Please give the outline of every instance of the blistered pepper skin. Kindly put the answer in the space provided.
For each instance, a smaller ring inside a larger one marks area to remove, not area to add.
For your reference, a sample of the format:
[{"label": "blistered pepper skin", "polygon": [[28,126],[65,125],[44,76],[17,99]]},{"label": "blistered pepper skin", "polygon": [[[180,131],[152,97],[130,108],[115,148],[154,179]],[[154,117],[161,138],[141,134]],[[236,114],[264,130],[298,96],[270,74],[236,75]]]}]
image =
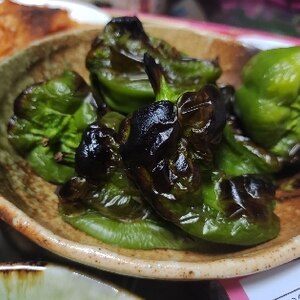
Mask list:
[{"label": "blistered pepper skin", "polygon": [[27,87],[16,99],[14,103],[14,114],[9,121],[8,128],[8,139],[16,151],[26,158],[29,163],[36,173],[48,181],[55,183],[62,183],[75,174],[74,167],[75,151],[79,144],[81,139],[81,135],[87,125],[95,120],[97,116],[97,109],[89,87],[82,77],[76,73],[71,71],[66,71],[56,78]]},{"label": "blistered pepper skin", "polygon": [[91,75],[91,81],[94,88],[98,95],[98,99],[99,103],[104,103],[114,110],[118,111],[125,114],[132,112],[142,105],[153,102],[156,98],[146,73],[143,58],[144,54],[148,53],[160,61],[166,75],[167,80],[174,89],[179,93],[188,90],[193,90],[207,83],[214,83],[221,73],[217,60],[213,61],[196,59],[187,57],[165,42],[161,40],[150,37],[146,34],[140,21],[135,17],[118,17],[111,20],[106,26],[102,34],[96,38],[87,56],[86,63]]},{"label": "blistered pepper skin", "polygon": [[287,161],[291,161],[299,156],[300,140],[300,120],[299,116],[300,106],[300,47],[292,47],[288,48],[282,48],[263,51],[254,56],[244,68],[243,73],[243,84],[237,92],[234,107],[245,129],[247,135],[256,143]]},{"label": "blistered pepper skin", "polygon": [[[61,184],[57,190],[61,217],[73,226],[111,245],[133,249],[158,249],[197,250],[221,245],[253,246],[277,237],[280,228],[279,219],[274,213],[275,187],[269,179],[270,172],[276,172],[280,166],[276,151],[288,140],[271,147],[267,146],[267,150],[257,146],[230,121],[236,121],[232,107],[240,101],[235,101],[233,88],[229,86],[220,87],[216,83],[221,71],[217,60],[212,61],[189,58],[161,40],[149,37],[136,17],[113,18],[105,28],[103,34],[96,38],[87,57],[86,64],[89,70],[93,93],[81,77],[73,72],[66,72],[59,78],[44,83],[31,86],[22,93],[15,102],[14,113],[8,128],[9,137],[13,145],[28,161],[36,172],[48,181]],[[291,110],[298,109],[300,105],[292,103]],[[236,105],[235,110],[240,116],[242,110]],[[297,144],[289,144],[297,148]]]},{"label": "blistered pepper skin", "polygon": [[[186,92],[177,99],[169,101],[158,99],[162,97],[172,97],[160,68],[150,56],[145,55],[146,69],[153,87],[157,95],[156,102],[141,108],[127,118],[122,131],[124,135],[120,148],[120,153],[128,173],[142,192],[146,200],[162,218],[176,225],[191,235],[204,240],[217,243],[250,246],[272,239],[279,233],[279,221],[274,212],[274,188],[273,183],[248,173],[255,167],[258,174],[271,165],[270,156],[266,153],[251,145],[246,139],[240,140],[237,132],[232,131],[227,123],[230,116],[230,111],[226,114],[225,107],[232,99],[230,89],[222,90],[213,85],[206,85],[196,92]],[[224,165],[224,153],[235,156],[242,152],[251,164],[251,167],[241,168],[241,158],[232,166]],[[224,142],[232,147],[224,149]],[[219,161],[214,157],[219,154]],[[216,170],[216,163],[220,169]]]},{"label": "blistered pepper skin", "polygon": [[57,191],[60,201],[60,210],[64,220],[74,226],[103,241],[116,246],[134,249],[156,249],[161,248],[182,249],[198,249],[206,245],[205,242],[192,238],[181,232],[179,228],[161,219],[143,199],[143,195],[126,174],[118,149],[118,137],[117,133],[125,117],[115,112],[108,112],[85,129],[79,146],[76,151],[75,164],[77,175],[64,183]]},{"label": "blistered pepper skin", "polygon": [[115,164],[113,160],[117,160],[116,155],[114,149],[116,146],[113,136],[113,132],[111,129],[96,123],[91,123],[88,127],[84,132],[81,142],[76,150],[75,157],[75,170],[78,175],[89,179],[95,181],[101,181],[108,173],[110,168]]},{"label": "blistered pepper skin", "polygon": [[[83,141],[89,148],[79,147],[79,152],[87,155],[96,161],[85,169],[89,172],[79,174],[90,180],[102,182],[75,201],[100,212],[104,216],[120,220],[135,211],[136,205],[161,217],[166,222],[175,225],[188,234],[198,240],[216,243],[247,246],[259,244],[275,237],[279,231],[279,221],[274,212],[274,187],[272,183],[255,175],[267,170],[272,165],[275,170],[277,161],[267,152],[254,146],[230,124],[231,110],[226,107],[234,101],[230,87],[221,88],[212,84],[204,85],[198,90],[179,95],[170,89],[162,68],[150,54],[146,53],[144,59],[145,68],[156,96],[155,102],[140,107],[132,113],[115,124],[109,120],[109,114],[104,115],[103,119],[108,126],[114,126],[110,130],[101,124],[90,126],[88,134],[83,134]],[[123,196],[122,202],[127,208],[119,204],[118,197],[112,197],[117,201],[111,202],[111,190],[118,190],[121,196],[122,187],[132,185],[136,188],[135,197],[131,197],[132,191]],[[239,158],[237,164],[229,165],[224,164],[224,159],[236,157],[243,153],[243,159]],[[101,133],[93,144],[85,139],[96,129]],[[124,173],[121,181],[112,178],[122,169]],[[108,165],[101,163],[101,168],[97,167],[98,153]],[[117,160],[107,157],[107,150],[113,150]],[[251,166],[240,163],[246,157]],[[100,178],[89,177],[91,173],[98,174]],[[79,162],[86,158],[82,155],[77,157]],[[119,148],[113,144],[119,144]],[[219,155],[220,160],[215,158]]]},{"label": "blistered pepper skin", "polygon": [[237,128],[234,120],[228,120],[224,129],[221,143],[217,148],[214,154],[214,160],[215,168],[230,177],[238,176],[248,174],[262,174],[267,177],[270,177],[281,169],[282,165],[278,157],[270,152],[254,143],[250,138],[244,135],[242,131]]},{"label": "blistered pepper skin", "polygon": [[[132,179],[140,189],[145,199],[162,218],[176,225],[189,234],[201,239],[217,243],[250,246],[272,239],[279,233],[279,221],[273,211],[274,189],[272,183],[250,176],[243,175],[230,178],[220,173],[217,177],[212,169],[207,170],[202,164],[203,158],[196,156],[194,149],[195,145],[189,142],[189,136],[185,136],[174,113],[175,104],[165,101],[160,101],[143,108],[134,113],[129,122],[125,123],[129,128],[123,132],[129,132],[120,147],[120,152],[126,169]],[[160,111],[159,118],[152,118],[152,112]],[[161,106],[168,106],[163,115]],[[176,134],[172,134],[177,127]]]}]

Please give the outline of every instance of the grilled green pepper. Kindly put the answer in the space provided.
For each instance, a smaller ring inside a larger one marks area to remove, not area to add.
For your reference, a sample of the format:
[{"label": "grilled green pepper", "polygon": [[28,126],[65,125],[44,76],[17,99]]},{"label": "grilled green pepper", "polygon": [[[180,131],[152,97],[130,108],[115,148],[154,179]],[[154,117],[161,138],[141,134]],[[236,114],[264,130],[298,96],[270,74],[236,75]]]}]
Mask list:
[{"label": "grilled green pepper", "polygon": [[[185,93],[176,101],[163,100],[150,104],[139,109],[127,118],[127,122],[122,123],[123,140],[120,147],[120,152],[126,169],[142,192],[146,200],[160,216],[192,235],[211,242],[240,245],[254,245],[273,238],[279,233],[279,221],[273,211],[274,207],[274,187],[272,183],[257,176],[249,175],[242,175],[229,177],[221,172],[215,172],[213,164],[209,164],[211,148],[220,143],[226,119],[223,100],[221,91],[214,85],[203,86],[199,91]],[[146,61],[147,68],[156,68],[153,72],[149,71],[150,81],[154,81],[153,86],[160,88],[161,74],[154,61],[150,59],[150,66]]]},{"label": "grilled green pepper", "polygon": [[300,110],[300,47],[291,47],[287,48],[273,49],[260,52],[250,60],[243,70],[243,84],[236,94],[236,100],[234,104],[235,110],[241,121],[247,135],[255,142],[264,148],[279,156],[285,161],[291,161],[299,156],[300,142],[300,120],[299,116]]},{"label": "grilled green pepper", "polygon": [[94,99],[91,94],[90,89],[83,79],[77,73],[70,71],[65,71],[63,74],[54,79],[29,86],[16,99],[14,105],[14,114],[10,120],[8,126],[8,137],[15,150],[25,157],[33,169],[42,177],[48,181],[55,183],[62,183],[74,174],[74,159],[75,151],[79,144],[81,139],[81,134],[88,124],[94,121],[97,116],[97,110]]},{"label": "grilled green pepper", "polygon": [[57,191],[60,201],[59,209],[64,220],[79,229],[109,244],[135,249],[169,248],[174,249],[209,249],[214,244],[223,244],[249,246],[259,244],[277,236],[279,229],[279,219],[274,213],[274,186],[265,175],[278,169],[278,158],[254,144],[236,128],[232,118],[226,113],[227,89],[221,88],[215,83],[221,72],[217,62],[188,58],[161,40],[149,37],[136,17],[114,18],[105,28],[103,34],[95,40],[86,60],[98,110],[91,99],[86,100],[91,91],[81,78],[73,72],[66,72],[59,78],[29,88],[20,95],[15,104],[15,111],[8,128],[9,137],[13,145],[46,180],[62,184]]},{"label": "grilled green pepper", "polygon": [[177,228],[158,217],[149,205],[144,202],[142,194],[124,172],[124,167],[118,149],[118,132],[120,124],[124,118],[116,112],[108,112],[101,118],[88,126],[84,132],[75,156],[75,167],[77,175],[66,182],[59,188],[58,193],[61,213],[65,221],[95,237],[109,244],[127,248],[140,249],[156,249],[160,248],[181,249],[196,249],[206,246],[206,243],[185,235]]},{"label": "grilled green pepper", "polygon": [[239,128],[235,124],[234,120],[228,120],[224,129],[222,141],[214,154],[214,158],[215,168],[230,177],[248,174],[263,174],[269,177],[280,170],[282,165],[277,156],[252,142],[249,137],[245,136]]},{"label": "grilled green pepper", "polygon": [[90,72],[92,85],[97,96],[99,106],[105,103],[114,110],[124,113],[129,113],[135,110],[142,105],[153,102],[155,96],[144,69],[143,55],[147,52],[160,62],[164,70],[165,76],[168,82],[176,92],[180,93],[186,90],[193,90],[206,83],[214,83],[221,73],[217,60],[213,61],[191,58],[184,55],[165,42],[156,38],[150,37],[146,34],[140,21],[135,17],[119,17],[111,20],[105,27],[103,33],[96,38],[88,55],[86,61],[86,65]]},{"label": "grilled green pepper", "polygon": [[[178,121],[176,107],[168,101],[152,103],[146,107],[135,112],[129,122],[129,132],[128,137],[120,147],[120,152],[126,168],[130,175],[142,192],[146,200],[161,217],[175,224],[188,233],[199,238],[213,242],[241,245],[254,245],[273,238],[278,234],[279,222],[273,211],[274,189],[273,184],[261,179],[251,176],[242,176],[229,178],[225,176],[216,182],[211,177],[213,172],[201,166],[202,159],[197,159],[198,154],[193,151],[194,146],[189,141],[188,137],[181,135],[182,129]],[[226,186],[226,193],[223,191]]]}]

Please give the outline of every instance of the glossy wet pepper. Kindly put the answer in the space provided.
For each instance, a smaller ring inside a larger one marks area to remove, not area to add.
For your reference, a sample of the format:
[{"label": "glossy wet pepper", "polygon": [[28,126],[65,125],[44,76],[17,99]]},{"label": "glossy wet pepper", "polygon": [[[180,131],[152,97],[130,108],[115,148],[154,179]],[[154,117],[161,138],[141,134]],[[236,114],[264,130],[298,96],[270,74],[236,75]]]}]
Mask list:
[{"label": "glossy wet pepper", "polygon": [[64,183],[58,190],[58,195],[60,199],[60,209],[62,216],[65,221],[99,239],[112,245],[134,249],[157,249],[161,248],[178,249],[199,249],[206,245],[204,241],[196,240],[182,233],[180,229],[158,217],[149,205],[143,201],[141,192],[126,175],[121,157],[118,150],[118,133],[120,124],[124,118],[116,112],[108,112],[95,122],[89,125],[84,132],[75,156],[75,167],[77,175]]},{"label": "glossy wet pepper", "polygon": [[300,140],[300,97],[299,93],[300,87],[300,47],[289,47],[262,51],[252,58],[244,68],[243,73],[243,84],[236,94],[235,109],[248,136],[255,142],[264,148],[270,151],[284,160],[289,161],[299,158]]},{"label": "glossy wet pepper", "polygon": [[159,61],[163,68],[167,80],[174,90],[179,94],[187,90],[193,90],[207,83],[214,83],[221,73],[221,70],[217,60],[204,60],[191,58],[181,53],[164,41],[148,36],[145,31],[140,21],[135,17],[118,17],[111,20],[105,27],[103,32],[96,38],[88,55],[86,61],[86,65],[90,72],[92,85],[98,96],[99,107],[103,103],[113,109],[126,114],[132,112],[142,105],[153,102],[155,96],[144,69],[143,55],[147,52]]},{"label": "glossy wet pepper", "polygon": [[[215,170],[212,157],[213,149],[220,143],[226,121],[225,104],[221,92],[217,86],[211,85],[205,85],[198,91],[185,93],[178,99],[156,101],[135,111],[123,124],[123,131],[124,139],[121,144],[120,151],[126,170],[139,188],[150,206],[163,218],[179,227],[191,235],[211,242],[240,245],[254,245],[272,239],[279,233],[279,221],[273,211],[274,207],[274,187],[272,183],[257,176],[245,174],[234,176]],[[161,78],[159,68],[154,71],[148,70],[155,89],[159,90]],[[155,61],[148,58],[149,68],[157,68]],[[167,95],[166,91],[158,95]],[[164,84],[161,88],[167,88]]]},{"label": "glossy wet pepper", "polygon": [[[217,62],[202,61],[188,58],[161,41],[146,36],[140,23],[134,18],[117,18],[106,27],[103,35],[96,39],[87,58],[87,65],[90,69],[93,89],[98,101],[98,108],[106,108],[90,122],[80,122],[80,126],[71,121],[77,112],[65,119],[58,114],[53,122],[61,126],[62,136],[43,139],[43,146],[36,146],[41,139],[31,135],[28,159],[33,163],[32,154],[43,159],[50,157],[54,168],[47,167],[57,179],[58,174],[52,170],[57,169],[57,161],[53,159],[53,152],[66,168],[72,167],[72,174],[68,174],[67,179],[58,190],[62,218],[75,227],[109,244],[132,249],[151,249],[160,248],[183,249],[200,249],[208,245],[224,244],[250,246],[275,238],[279,230],[279,221],[274,212],[274,185],[259,174],[271,166],[275,169],[276,163],[268,153],[255,147],[229,123],[226,113],[224,90],[215,84],[220,72]],[[64,133],[71,123],[73,129],[80,128],[83,133],[81,138],[71,130]],[[134,83],[145,88],[132,95]],[[17,107],[12,121],[21,117]],[[124,74],[120,77],[124,66],[129,67]],[[109,49],[101,47],[106,43],[110,44]],[[168,60],[164,54],[171,54],[172,59]],[[232,163],[226,164],[227,159],[232,159]],[[248,159],[248,164],[243,162],[244,157]],[[30,122],[23,122],[27,125],[31,128]],[[119,42],[114,36],[121,37]],[[127,83],[128,78],[133,85]],[[238,159],[241,153],[243,158]]]},{"label": "glossy wet pepper", "polygon": [[23,91],[15,101],[14,106],[14,114],[9,122],[8,129],[8,137],[11,143],[20,154],[25,157],[31,166],[40,176],[49,181],[55,183],[62,183],[74,174],[74,159],[75,151],[79,144],[81,139],[81,134],[88,124],[94,121],[97,116],[97,108],[91,94],[90,89],[81,76],[74,72],[70,71],[66,71],[56,78],[51,80],[29,86]]}]

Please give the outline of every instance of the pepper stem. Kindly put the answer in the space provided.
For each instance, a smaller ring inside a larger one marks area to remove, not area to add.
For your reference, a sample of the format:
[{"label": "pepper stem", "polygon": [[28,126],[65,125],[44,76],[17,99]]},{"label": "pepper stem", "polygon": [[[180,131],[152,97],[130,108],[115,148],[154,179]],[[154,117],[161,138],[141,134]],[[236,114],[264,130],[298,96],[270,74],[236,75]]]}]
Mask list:
[{"label": "pepper stem", "polygon": [[179,95],[175,92],[173,90],[168,83],[162,67],[150,54],[146,53],[144,55],[144,60],[145,70],[147,74],[152,87],[155,94],[156,101],[158,101],[167,100],[171,102],[176,103]]}]

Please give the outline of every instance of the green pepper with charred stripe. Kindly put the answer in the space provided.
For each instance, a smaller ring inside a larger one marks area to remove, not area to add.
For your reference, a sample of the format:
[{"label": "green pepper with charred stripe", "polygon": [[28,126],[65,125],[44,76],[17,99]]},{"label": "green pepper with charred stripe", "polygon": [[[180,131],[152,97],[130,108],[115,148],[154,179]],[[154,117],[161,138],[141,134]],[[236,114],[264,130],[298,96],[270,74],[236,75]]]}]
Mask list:
[{"label": "green pepper with charred stripe", "polygon": [[247,135],[255,142],[279,157],[283,160],[289,162],[295,160],[299,160],[300,138],[300,75],[300,47],[291,47],[287,48],[272,49],[260,52],[253,57],[243,69],[243,84],[237,92],[234,104],[235,110],[242,124]]},{"label": "green pepper with charred stripe", "polygon": [[90,72],[92,85],[98,97],[99,106],[104,103],[114,110],[118,111],[126,114],[132,112],[142,105],[152,102],[155,97],[147,76],[144,69],[143,56],[147,52],[158,60],[163,67],[166,78],[171,87],[179,94],[187,90],[193,90],[207,83],[214,83],[221,73],[217,60],[213,61],[192,58],[185,56],[167,43],[156,38],[150,37],[146,34],[140,21],[135,17],[118,17],[111,20],[105,27],[103,33],[96,38],[88,55],[86,61],[86,65]]},{"label": "green pepper with charred stripe", "polygon": [[74,159],[75,151],[79,144],[81,139],[81,135],[86,126],[97,118],[97,108],[89,87],[81,76],[74,72],[70,71],[66,71],[56,78],[27,87],[16,99],[14,105],[14,114],[10,120],[8,126],[8,139],[17,152],[21,154],[28,162],[36,173],[48,181],[55,183],[62,183],[74,175]]}]

